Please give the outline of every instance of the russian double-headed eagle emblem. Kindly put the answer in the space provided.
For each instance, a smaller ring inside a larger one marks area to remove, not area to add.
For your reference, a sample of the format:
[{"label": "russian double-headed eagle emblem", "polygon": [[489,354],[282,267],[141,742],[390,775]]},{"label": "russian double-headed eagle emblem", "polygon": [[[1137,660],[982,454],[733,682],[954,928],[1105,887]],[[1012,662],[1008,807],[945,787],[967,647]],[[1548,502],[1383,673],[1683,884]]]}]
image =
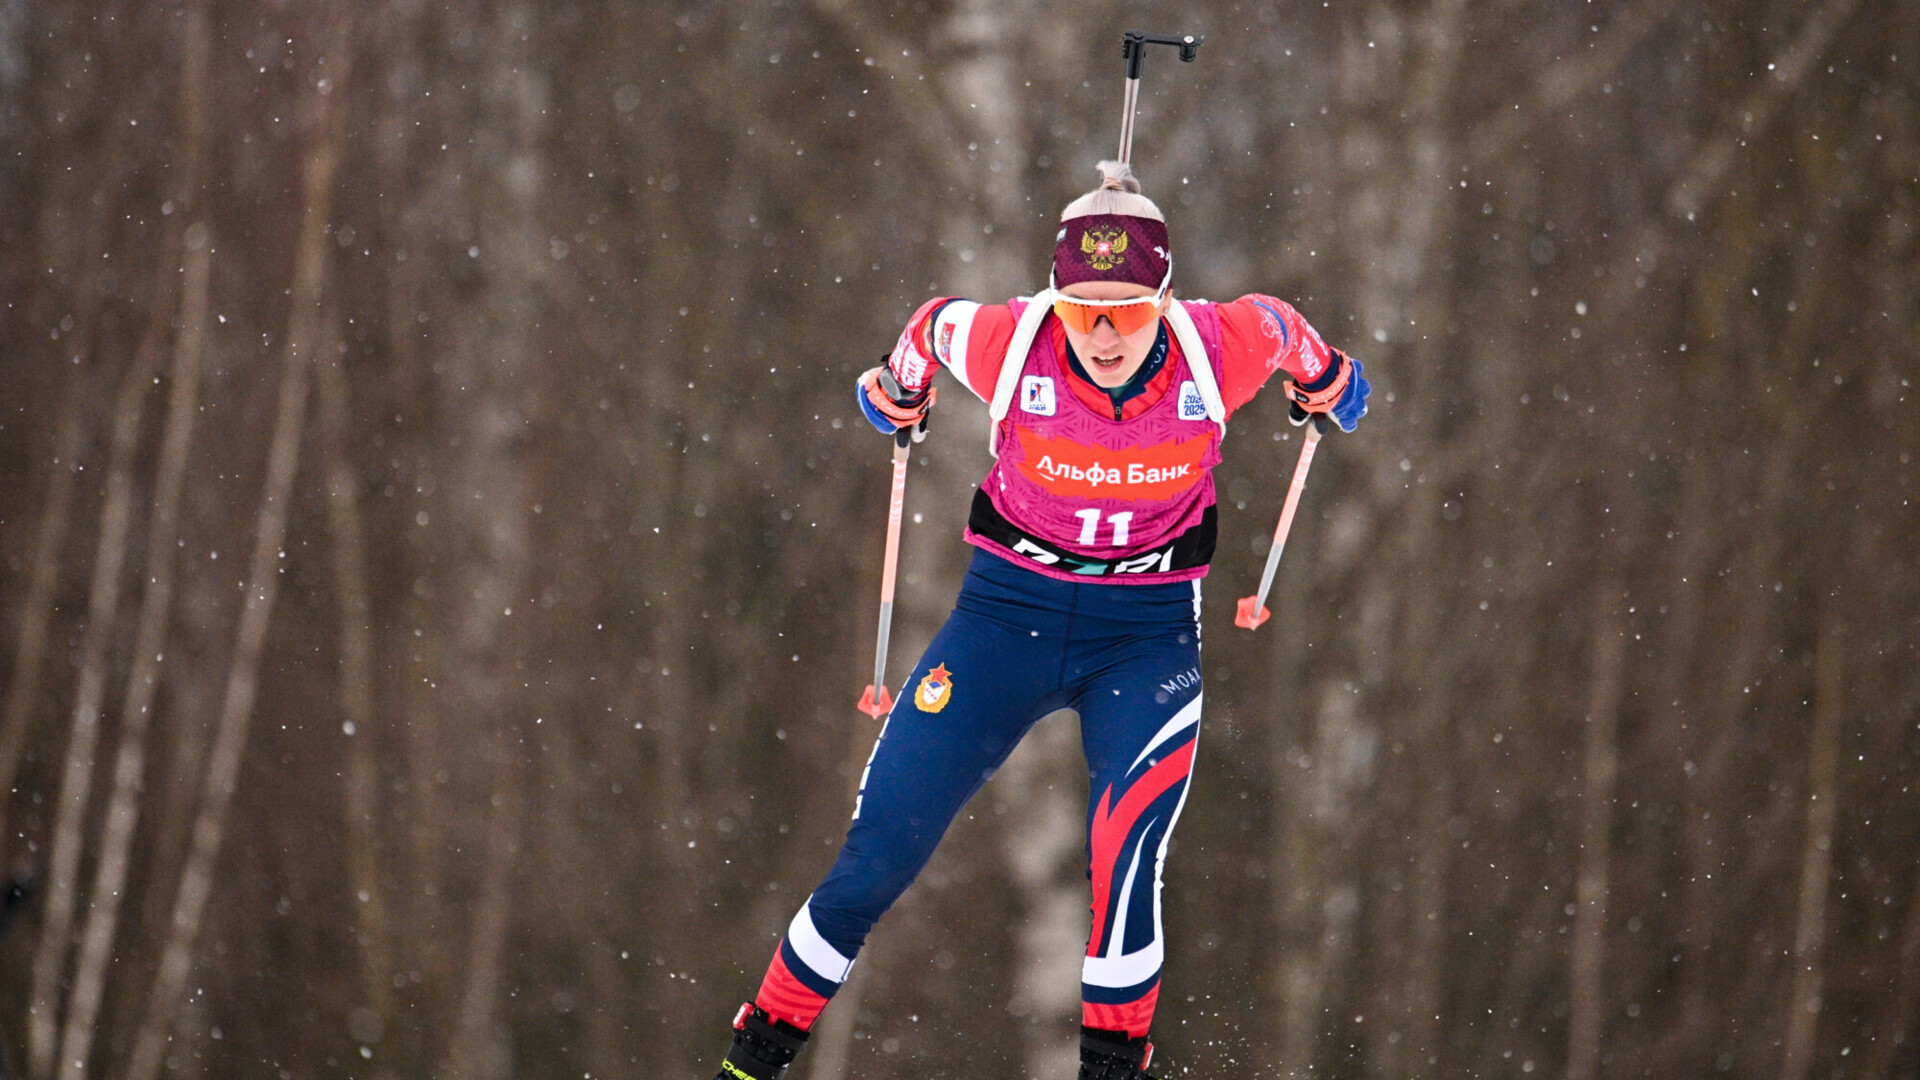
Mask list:
[{"label": "russian double-headed eagle emblem", "polygon": [[1123,229],[1109,230],[1088,230],[1082,234],[1081,249],[1094,269],[1104,272],[1125,261],[1123,255],[1128,246],[1128,235]]}]

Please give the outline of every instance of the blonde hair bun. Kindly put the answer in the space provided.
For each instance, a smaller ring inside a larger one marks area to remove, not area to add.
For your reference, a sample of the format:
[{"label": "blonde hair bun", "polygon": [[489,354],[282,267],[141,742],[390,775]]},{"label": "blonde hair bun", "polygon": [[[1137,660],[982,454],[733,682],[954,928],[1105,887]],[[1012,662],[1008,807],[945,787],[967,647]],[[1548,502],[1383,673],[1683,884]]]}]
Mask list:
[{"label": "blonde hair bun", "polygon": [[1141,185],[1133,173],[1129,164],[1111,160],[1105,160],[1098,163],[1096,167],[1101,177],[1100,189],[1105,190],[1120,190],[1137,195],[1141,190]]},{"label": "blonde hair bun", "polygon": [[1152,201],[1140,193],[1141,185],[1128,164],[1112,160],[1103,160],[1096,166],[1102,180],[1098,187],[1071,202],[1061,214],[1061,221],[1096,215],[1124,215],[1165,222],[1163,214]]}]

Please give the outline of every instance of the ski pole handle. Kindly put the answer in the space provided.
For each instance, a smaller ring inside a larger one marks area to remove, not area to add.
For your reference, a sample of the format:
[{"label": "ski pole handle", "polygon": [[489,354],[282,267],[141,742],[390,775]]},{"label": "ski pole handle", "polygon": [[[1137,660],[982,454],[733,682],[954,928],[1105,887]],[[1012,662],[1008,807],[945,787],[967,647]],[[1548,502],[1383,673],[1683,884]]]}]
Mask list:
[{"label": "ski pole handle", "polygon": [[1321,424],[1309,424],[1306,429],[1301,452],[1285,500],[1257,594],[1238,600],[1235,623],[1252,631],[1272,616],[1264,602],[1270,590],[1304,487],[1305,482],[1321,435]]},{"label": "ski pole handle", "polygon": [[916,443],[922,442],[926,437],[928,430],[929,415],[922,415],[917,424],[909,428],[905,427],[896,430],[894,437],[897,446],[907,446],[909,442]]}]

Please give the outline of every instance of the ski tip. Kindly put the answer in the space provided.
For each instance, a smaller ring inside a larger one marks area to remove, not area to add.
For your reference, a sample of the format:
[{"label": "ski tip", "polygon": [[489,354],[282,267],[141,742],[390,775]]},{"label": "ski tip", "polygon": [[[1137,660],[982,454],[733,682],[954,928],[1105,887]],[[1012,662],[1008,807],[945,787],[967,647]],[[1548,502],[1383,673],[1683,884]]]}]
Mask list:
[{"label": "ski tip", "polygon": [[1271,612],[1255,595],[1239,599],[1237,606],[1235,625],[1251,630],[1255,630],[1271,617]]},{"label": "ski tip", "polygon": [[868,684],[856,708],[874,718],[879,718],[889,713],[894,703],[890,694],[884,685],[877,686],[877,699],[876,698],[876,687]]}]

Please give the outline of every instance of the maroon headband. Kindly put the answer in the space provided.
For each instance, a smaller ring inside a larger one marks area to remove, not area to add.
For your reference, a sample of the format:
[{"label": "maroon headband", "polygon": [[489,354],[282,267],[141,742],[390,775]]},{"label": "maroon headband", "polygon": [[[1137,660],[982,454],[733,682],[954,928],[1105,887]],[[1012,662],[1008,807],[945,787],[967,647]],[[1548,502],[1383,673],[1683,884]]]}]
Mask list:
[{"label": "maroon headband", "polygon": [[1053,261],[1054,283],[1058,288],[1089,281],[1119,281],[1158,289],[1170,266],[1170,248],[1165,222],[1131,215],[1100,214],[1074,218],[1064,222],[1057,238]]}]

